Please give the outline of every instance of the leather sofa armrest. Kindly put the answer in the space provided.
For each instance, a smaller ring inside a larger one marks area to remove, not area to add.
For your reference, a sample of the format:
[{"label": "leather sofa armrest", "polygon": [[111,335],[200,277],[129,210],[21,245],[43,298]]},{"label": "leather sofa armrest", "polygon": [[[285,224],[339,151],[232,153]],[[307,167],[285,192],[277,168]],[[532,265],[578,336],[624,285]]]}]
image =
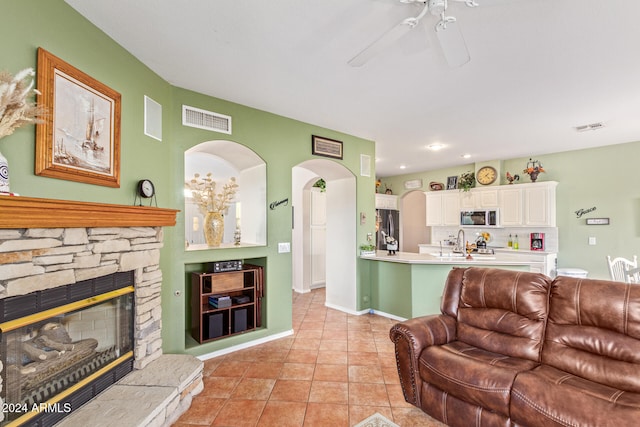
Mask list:
[{"label": "leather sofa armrest", "polygon": [[412,319],[396,324],[390,329],[390,338],[394,342],[398,372],[405,400],[414,405],[420,407],[420,392],[423,383],[419,373],[418,359],[423,350],[429,346],[446,344],[456,339],[456,319],[446,315],[432,315]]}]

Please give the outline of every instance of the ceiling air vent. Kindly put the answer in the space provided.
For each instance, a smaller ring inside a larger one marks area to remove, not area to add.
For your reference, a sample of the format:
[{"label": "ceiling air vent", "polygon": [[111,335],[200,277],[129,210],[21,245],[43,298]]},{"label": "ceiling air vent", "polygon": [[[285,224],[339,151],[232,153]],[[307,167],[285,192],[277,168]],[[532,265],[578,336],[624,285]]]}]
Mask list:
[{"label": "ceiling air vent", "polygon": [[182,114],[182,123],[184,126],[188,126],[222,133],[231,134],[232,118],[229,116],[209,111],[204,110],[189,106],[183,105]]},{"label": "ceiling air vent", "polygon": [[604,123],[600,122],[579,126],[576,126],[575,128],[577,132],[583,132],[588,131],[601,129],[601,128],[605,127]]}]

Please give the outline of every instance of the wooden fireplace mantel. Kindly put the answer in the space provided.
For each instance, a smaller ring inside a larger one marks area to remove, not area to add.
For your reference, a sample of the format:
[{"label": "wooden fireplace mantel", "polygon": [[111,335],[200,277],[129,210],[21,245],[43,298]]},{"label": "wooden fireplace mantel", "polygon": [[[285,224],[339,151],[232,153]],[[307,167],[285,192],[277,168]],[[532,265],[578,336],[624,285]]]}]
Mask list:
[{"label": "wooden fireplace mantel", "polygon": [[20,196],[0,196],[0,229],[29,228],[77,228],[100,227],[137,227],[176,226],[176,215],[179,210],[144,206],[134,206],[62,200],[26,197]]}]

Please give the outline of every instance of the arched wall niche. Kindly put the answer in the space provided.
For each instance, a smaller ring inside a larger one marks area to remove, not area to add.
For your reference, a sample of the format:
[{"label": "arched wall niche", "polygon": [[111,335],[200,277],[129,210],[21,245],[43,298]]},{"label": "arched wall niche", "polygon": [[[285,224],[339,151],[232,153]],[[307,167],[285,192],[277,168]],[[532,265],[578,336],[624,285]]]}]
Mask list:
[{"label": "arched wall niche", "polygon": [[[224,184],[234,176],[239,187],[225,217],[224,237],[219,248],[226,249],[237,247],[262,246],[266,245],[266,164],[262,158],[244,145],[229,140],[214,140],[201,143],[185,151],[184,159],[185,167],[185,182],[191,181],[196,173],[203,177],[210,173],[216,184],[216,192],[220,191]],[[203,225],[204,216],[193,199],[190,190],[185,185],[185,237],[187,250],[215,249],[208,246],[204,238]],[[239,245],[235,244],[234,235],[239,227],[241,239]]]}]

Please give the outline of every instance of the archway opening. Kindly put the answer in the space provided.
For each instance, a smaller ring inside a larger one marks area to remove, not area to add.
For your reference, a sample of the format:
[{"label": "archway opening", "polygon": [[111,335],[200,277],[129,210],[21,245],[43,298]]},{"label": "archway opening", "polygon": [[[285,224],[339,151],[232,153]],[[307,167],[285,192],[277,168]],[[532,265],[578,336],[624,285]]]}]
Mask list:
[{"label": "archway opening", "polygon": [[[311,291],[313,258],[318,256],[317,252],[312,254],[312,233],[309,225],[318,218],[311,217],[318,212],[312,212],[311,194],[313,186],[321,177],[326,182],[326,188],[324,196],[326,209],[324,225],[324,246],[326,305],[341,310],[355,313],[357,308],[356,289],[356,258],[355,254],[356,240],[356,179],[352,172],[341,164],[330,160],[315,159],[300,163],[292,169],[292,200],[294,208],[294,226],[292,236],[292,247],[293,291],[305,293]],[[316,233],[316,239],[321,238],[321,234]]]}]

